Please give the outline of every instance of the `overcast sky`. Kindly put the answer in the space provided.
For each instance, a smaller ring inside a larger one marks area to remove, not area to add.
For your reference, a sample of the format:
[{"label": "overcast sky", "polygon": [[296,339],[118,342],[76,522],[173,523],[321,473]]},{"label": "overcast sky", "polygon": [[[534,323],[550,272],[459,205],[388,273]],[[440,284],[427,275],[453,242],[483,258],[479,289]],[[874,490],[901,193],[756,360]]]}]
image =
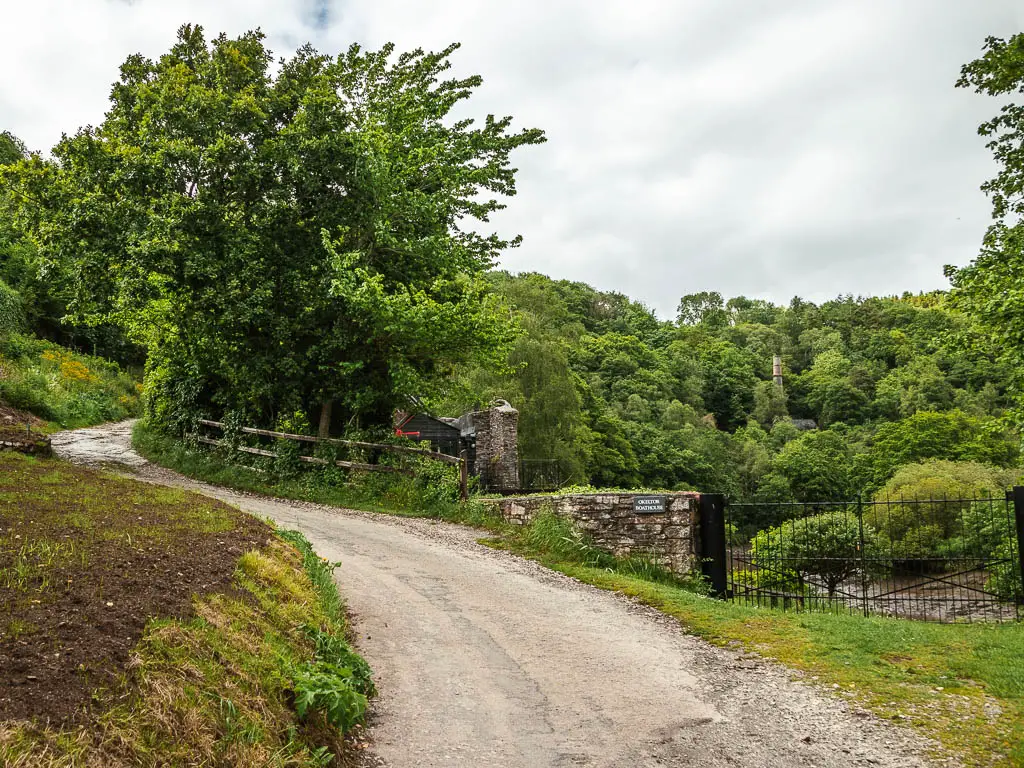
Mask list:
[{"label": "overcast sky", "polygon": [[470,112],[514,115],[519,125],[544,128],[549,142],[519,152],[519,194],[494,222],[503,234],[523,233],[523,247],[506,253],[501,266],[513,271],[534,270],[626,293],[671,318],[680,295],[702,290],[788,301],[794,294],[820,301],[841,293],[886,294],[946,287],[941,266],[971,260],[989,220],[989,203],[977,188],[995,169],[975,126],[997,110],[992,99],[953,87],[961,64],[977,56],[986,35],[1005,37],[1024,30],[1024,4],[1017,0],[651,0],[525,0],[498,3],[485,0],[174,0],[4,0],[4,37],[0,52],[0,128],[14,131],[33,149],[47,150],[65,133],[102,119],[119,63],[136,51],[155,58],[172,44],[177,26],[188,21],[231,36],[261,26],[274,53],[287,56],[305,41],[330,54],[356,41],[375,48],[390,39],[403,49],[463,43],[454,60],[458,74],[480,73],[486,82],[470,103]]}]

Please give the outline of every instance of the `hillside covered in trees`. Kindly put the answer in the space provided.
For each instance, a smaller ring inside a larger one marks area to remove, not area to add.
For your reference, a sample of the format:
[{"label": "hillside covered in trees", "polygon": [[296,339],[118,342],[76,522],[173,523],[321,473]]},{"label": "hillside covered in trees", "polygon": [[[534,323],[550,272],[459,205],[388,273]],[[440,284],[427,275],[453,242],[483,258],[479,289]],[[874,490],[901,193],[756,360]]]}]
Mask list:
[{"label": "hillside covered in trees", "polygon": [[[500,396],[520,409],[520,452],[526,475],[546,484],[699,489],[751,500],[828,500],[878,492],[905,466],[931,459],[958,463],[949,473],[957,486],[1000,488],[1012,477],[981,474],[1019,466],[1016,371],[1024,368],[1024,323],[1020,320],[1021,168],[1019,109],[982,126],[1004,171],[988,185],[996,219],[976,263],[950,273],[954,291],[884,298],[841,297],[818,305],[796,298],[786,305],[710,292],[683,295],[674,321],[660,319],[640,302],[576,282],[494,271],[501,253],[519,241],[473,230],[516,193],[513,155],[546,139],[539,128],[514,129],[512,117],[453,120],[450,112],[480,86],[480,77],[446,79],[455,45],[436,52],[351,49],[332,57],[304,46],[277,68],[260,32],[208,39],[201,28],[184,25],[170,51],[155,60],[133,55],[122,66],[104,123],[66,135],[47,155],[31,152],[10,132],[0,135],[0,393],[53,419],[76,423],[134,413],[137,393],[113,367],[95,407],[75,409],[99,362],[64,357],[32,336],[146,371],[141,391],[150,423],[180,438],[202,417],[306,432],[387,434],[393,411],[416,399],[438,414],[455,414]],[[961,84],[995,95],[1021,90],[1020,38],[988,41],[986,55],[964,68]],[[771,377],[776,354],[784,364],[781,387]]]},{"label": "hillside covered in trees", "polygon": [[[724,300],[716,292],[683,296],[676,322],[662,321],[643,305],[617,293],[601,292],[583,283],[553,280],[542,275],[495,272],[489,275],[494,290],[518,311],[522,332],[502,372],[486,366],[462,368],[454,391],[437,403],[437,410],[456,412],[479,401],[501,396],[520,408],[520,451],[527,471],[600,486],[687,488],[724,492],[735,498],[767,500],[845,499],[881,488],[901,465],[932,459],[971,461],[1004,468],[1018,464],[1019,439],[1005,421],[1012,372],[943,293],[887,298],[841,298],[818,305],[794,298],[787,307],[741,297]],[[782,356],[784,379],[781,389],[772,380],[773,355]]]}]

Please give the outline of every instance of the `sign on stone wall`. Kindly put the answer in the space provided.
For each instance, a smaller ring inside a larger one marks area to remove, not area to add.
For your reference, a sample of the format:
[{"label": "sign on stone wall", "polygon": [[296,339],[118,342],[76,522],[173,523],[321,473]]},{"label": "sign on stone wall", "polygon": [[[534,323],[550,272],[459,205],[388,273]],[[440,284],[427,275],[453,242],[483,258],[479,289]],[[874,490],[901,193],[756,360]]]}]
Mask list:
[{"label": "sign on stone wall", "polygon": [[495,506],[502,517],[512,525],[526,525],[539,515],[550,512],[570,520],[599,548],[624,557],[636,554],[648,557],[675,573],[684,574],[699,566],[695,547],[697,543],[697,502],[700,495],[693,492],[669,492],[657,494],[639,494],[624,492],[515,497],[485,500]]},{"label": "sign on stone wall", "polygon": [[667,497],[663,495],[649,496],[638,496],[633,497],[633,511],[637,514],[665,514]]}]

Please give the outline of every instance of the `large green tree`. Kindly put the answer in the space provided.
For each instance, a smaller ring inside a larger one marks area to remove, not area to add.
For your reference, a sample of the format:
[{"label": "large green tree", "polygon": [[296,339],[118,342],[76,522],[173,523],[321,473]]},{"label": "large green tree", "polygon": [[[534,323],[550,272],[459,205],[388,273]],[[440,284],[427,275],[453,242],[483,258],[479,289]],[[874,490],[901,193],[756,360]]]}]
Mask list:
[{"label": "large green tree", "polygon": [[104,123],[66,138],[55,148],[56,167],[21,179],[26,195],[38,191],[51,215],[38,234],[49,256],[74,272],[83,288],[74,307],[83,318],[115,320],[149,350],[147,385],[156,419],[181,425],[201,412],[239,411],[265,423],[304,410],[326,430],[332,415],[369,424],[386,422],[392,407],[407,395],[427,395],[457,361],[502,359],[513,329],[508,312],[489,295],[481,276],[510,241],[473,230],[516,192],[512,150],[545,140],[540,130],[510,131],[511,119],[489,116],[480,124],[450,114],[482,81],[477,77],[443,79],[456,44],[436,53],[362,50],[358,45],[333,58],[304,47],[276,67],[259,31],[207,42],[200,27],[185,25],[171,50],[154,62],[138,54],[125,61]]},{"label": "large green tree", "polygon": [[[974,317],[1006,354],[1019,366],[1024,360],[1024,225],[1020,222],[1024,214],[1024,103],[1004,103],[997,115],[979,126],[978,133],[989,139],[988,144],[999,166],[997,175],[982,186],[992,200],[994,222],[986,234],[981,252],[971,264],[961,269],[946,267],[954,287],[954,301]],[[1024,93],[1024,32],[1007,40],[991,37],[986,40],[983,56],[963,66],[957,86],[973,88],[976,92],[999,97]]]}]

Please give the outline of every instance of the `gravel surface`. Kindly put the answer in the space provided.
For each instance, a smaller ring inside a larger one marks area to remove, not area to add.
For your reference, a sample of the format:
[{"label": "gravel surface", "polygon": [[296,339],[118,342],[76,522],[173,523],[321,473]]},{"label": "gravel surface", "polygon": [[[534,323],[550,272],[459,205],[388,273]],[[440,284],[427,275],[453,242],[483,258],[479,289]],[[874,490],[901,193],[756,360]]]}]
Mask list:
[{"label": "gravel surface", "polygon": [[593,588],[518,557],[477,544],[479,531],[443,523],[386,516],[238,493],[196,482],[147,463],[130,450],[129,422],[53,436],[57,455],[79,463],[126,463],[140,479],[193,489],[305,533],[321,555],[344,563],[336,575],[353,614],[358,647],[374,668],[380,692],[370,723],[371,746],[365,759],[368,766],[632,767],[637,766],[921,766],[957,763],[929,761],[925,756],[935,745],[797,679],[795,672],[753,656],[712,646],[683,632],[674,620],[621,596]]}]

